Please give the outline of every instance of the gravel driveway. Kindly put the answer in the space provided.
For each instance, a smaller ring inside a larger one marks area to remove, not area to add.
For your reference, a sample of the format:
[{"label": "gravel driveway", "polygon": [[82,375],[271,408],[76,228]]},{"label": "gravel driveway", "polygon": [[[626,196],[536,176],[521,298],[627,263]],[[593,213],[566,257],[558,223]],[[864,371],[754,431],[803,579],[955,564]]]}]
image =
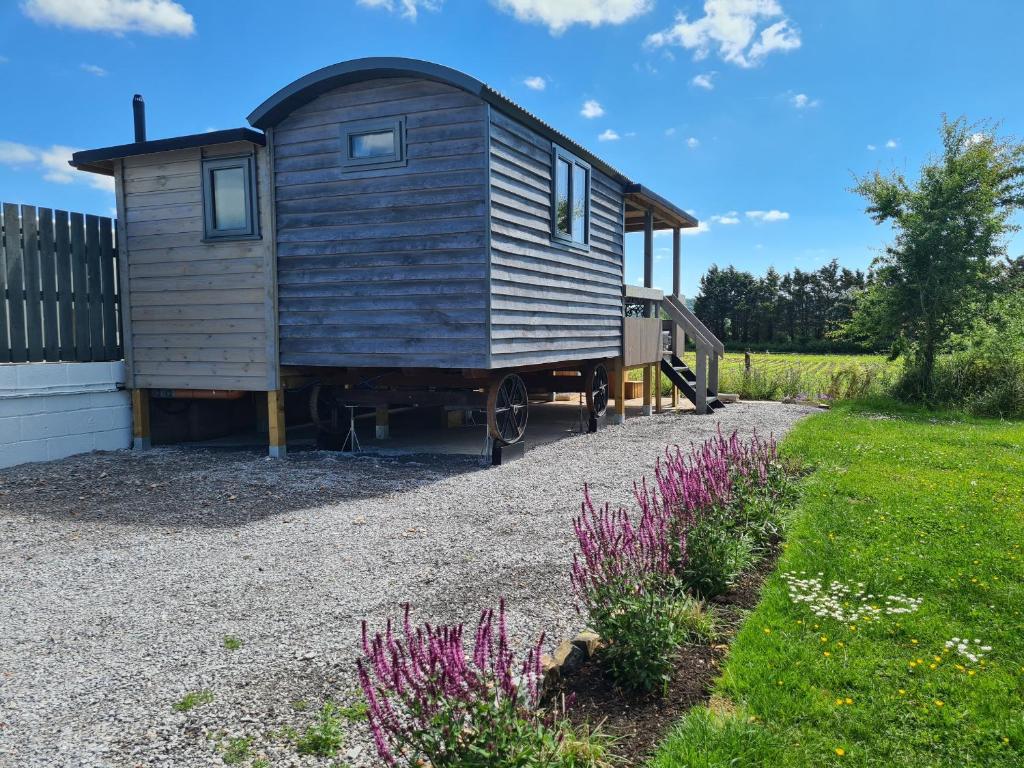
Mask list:
[{"label": "gravel driveway", "polygon": [[[0,471],[0,767],[222,766],[221,751],[231,738],[250,737],[252,758],[266,758],[272,766],[328,766],[332,760],[298,755],[282,728],[305,729],[325,700],[357,701],[353,671],[361,619],[380,625],[410,599],[421,619],[474,621],[477,610],[507,596],[513,634],[523,640],[543,630],[558,640],[581,628],[568,593],[567,567],[572,552],[570,518],[577,510],[584,481],[592,485],[596,499],[627,503],[632,482],[649,472],[664,445],[702,440],[716,430],[782,434],[811,408],[771,403],[739,403],[708,417],[666,414],[537,447],[520,460],[487,470],[457,459],[406,460],[344,457],[315,451],[280,462],[249,454],[167,449],[99,454]],[[349,766],[372,765],[374,756],[361,723],[353,721],[339,757]],[[189,691],[210,691],[213,700],[182,713],[172,707]],[[243,641],[237,651],[223,647],[229,634]]]}]

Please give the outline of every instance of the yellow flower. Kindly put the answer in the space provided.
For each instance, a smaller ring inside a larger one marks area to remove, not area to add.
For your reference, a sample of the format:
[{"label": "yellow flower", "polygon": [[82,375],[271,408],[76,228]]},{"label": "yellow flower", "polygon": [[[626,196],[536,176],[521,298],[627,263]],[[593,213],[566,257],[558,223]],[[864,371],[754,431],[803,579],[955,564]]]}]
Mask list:
[{"label": "yellow flower", "polygon": [[854,703],[853,702],[852,698],[848,697],[845,699],[845,703],[848,705],[852,705]]},{"label": "yellow flower", "polygon": [[845,751],[842,747],[838,747],[834,750],[836,755],[841,757],[845,755]]},{"label": "yellow flower", "polygon": [[828,641],[828,637],[824,635],[823,634],[820,638],[820,642],[824,643]]},{"label": "yellow flower", "polygon": [[841,698],[837,698],[835,702],[837,706],[841,706],[843,703],[843,699]]},{"label": "yellow flower", "polygon": [[973,676],[976,674],[975,670],[968,670],[968,676]]},{"label": "yellow flower", "polygon": [[771,629],[767,627],[766,627],[762,629],[766,635],[771,634]]},{"label": "yellow flower", "polygon": [[905,689],[899,689],[898,692],[899,695],[905,695],[906,693]]},{"label": "yellow flower", "polygon": [[938,666],[934,663],[932,663],[929,665],[930,669],[935,670],[937,667]]},{"label": "yellow flower", "polygon": [[940,700],[935,700],[934,703],[936,707],[940,707],[940,708],[944,706],[944,702]]},{"label": "yellow flower", "polygon": [[918,645],[918,640],[914,639],[911,639],[911,643],[916,645],[917,643]]},{"label": "yellow flower", "polygon": [[828,651],[824,651],[823,654],[823,656],[828,657],[830,656],[830,652]]}]

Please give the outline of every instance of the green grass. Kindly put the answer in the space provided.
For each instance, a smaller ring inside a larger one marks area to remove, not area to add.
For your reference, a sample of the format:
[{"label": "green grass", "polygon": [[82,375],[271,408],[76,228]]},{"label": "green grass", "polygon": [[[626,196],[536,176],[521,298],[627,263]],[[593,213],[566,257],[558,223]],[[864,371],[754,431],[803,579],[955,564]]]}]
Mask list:
[{"label": "green grass", "polygon": [[[784,443],[783,450],[817,469],[806,481],[777,573],[767,581],[760,606],[746,619],[718,683],[713,707],[692,710],[650,763],[653,768],[704,768],[732,766],[1021,766],[1024,759],[1024,424],[960,418],[894,406],[844,405],[799,424]],[[901,594],[924,599],[916,613],[847,622],[815,617],[808,605],[792,603],[781,573],[801,571],[844,583],[863,583],[873,596]],[[952,637],[978,639],[993,649],[974,664],[944,647]]]},{"label": "green grass", "polygon": [[192,691],[187,693],[178,701],[171,706],[175,711],[184,712],[190,711],[196,707],[212,702],[214,698],[213,692],[208,690]]},{"label": "green grass", "polygon": [[[797,396],[816,401],[838,401],[886,394],[901,370],[901,363],[888,361],[883,355],[841,354],[751,353],[751,371],[746,370],[744,353],[726,353],[720,364],[720,392],[739,394],[741,398],[749,400],[781,400]],[[663,376],[662,389],[664,394],[671,394],[671,383]],[[688,353],[682,357],[691,367],[695,366],[694,353]],[[630,380],[642,379],[642,370],[636,369],[630,372]]]}]

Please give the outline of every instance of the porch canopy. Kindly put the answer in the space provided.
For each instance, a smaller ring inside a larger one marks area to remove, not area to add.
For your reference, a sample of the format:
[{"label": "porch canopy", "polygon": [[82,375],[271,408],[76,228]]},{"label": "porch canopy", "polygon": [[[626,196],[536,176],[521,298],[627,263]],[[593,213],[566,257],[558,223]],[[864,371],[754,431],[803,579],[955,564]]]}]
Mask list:
[{"label": "porch canopy", "polygon": [[699,223],[696,218],[669,201],[637,183],[630,183],[625,188],[625,233],[644,232],[644,287],[654,288],[654,247],[653,240],[655,231],[671,229],[673,233],[673,283],[672,296],[679,296],[681,280],[681,229],[698,227]]}]

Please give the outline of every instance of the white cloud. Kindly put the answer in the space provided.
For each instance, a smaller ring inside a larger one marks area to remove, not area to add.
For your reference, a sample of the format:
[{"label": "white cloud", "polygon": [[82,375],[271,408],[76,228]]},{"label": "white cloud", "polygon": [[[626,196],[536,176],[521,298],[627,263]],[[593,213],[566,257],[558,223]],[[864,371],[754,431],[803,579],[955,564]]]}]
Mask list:
[{"label": "white cloud", "polygon": [[7,141],[0,141],[0,165],[18,167],[32,164],[36,159],[36,154],[29,148],[25,145]]},{"label": "white cloud", "polygon": [[650,11],[654,5],[653,0],[492,0],[498,8],[514,15],[519,21],[543,23],[552,34],[559,35],[574,24],[588,25],[593,28],[606,24],[621,24]]},{"label": "white cloud", "polygon": [[23,144],[0,140],[0,165],[16,168],[29,168],[41,173],[44,180],[60,184],[68,184],[78,181],[86,183],[97,189],[113,192],[114,184],[112,177],[78,171],[67,164],[76,149],[61,145],[53,145],[48,148],[38,148]]},{"label": "white cloud", "polygon": [[746,211],[746,216],[750,219],[763,222],[775,222],[788,220],[790,217],[790,213],[774,209],[766,211],[758,210]]},{"label": "white cloud", "polygon": [[598,101],[592,99],[584,102],[580,113],[584,118],[592,119],[600,117],[605,114],[605,110]]},{"label": "white cloud", "polygon": [[620,135],[614,130],[609,128],[604,131],[598,136],[598,140],[603,142],[610,141],[615,141],[620,139]]},{"label": "white cloud", "polygon": [[894,149],[898,146],[898,142],[894,139],[890,139],[885,142],[885,147],[889,149]]},{"label": "white cloud", "polygon": [[872,144],[867,144],[867,147],[866,147],[868,151],[874,151],[877,149],[876,145]]},{"label": "white cloud", "polygon": [[[777,51],[783,52],[799,48],[801,44],[800,34],[790,23],[777,0],[705,0],[703,16],[691,22],[685,13],[678,12],[673,26],[648,36],[645,43],[651,47],[679,46],[693,52],[694,60],[704,60],[714,49],[723,60],[745,68],[757,66],[770,54]],[[772,19],[780,19],[769,25],[759,29],[760,25]]]},{"label": "white cloud", "polygon": [[171,0],[25,0],[21,6],[24,13],[35,21],[90,31],[110,32],[118,35],[130,32],[138,32],[153,36],[172,35],[187,37],[195,33],[194,19],[180,4]]},{"label": "white cloud", "polygon": [[0,65],[5,64],[9,62],[9,60],[6,56],[0,55]]},{"label": "white cloud", "polygon": [[104,77],[108,74],[107,70],[97,65],[84,63],[80,65],[80,69],[83,71],[98,77]]},{"label": "white cloud", "polygon": [[547,83],[544,77],[538,76],[532,76],[526,78],[523,82],[524,85],[532,90],[541,91],[545,90]]},{"label": "white cloud", "polygon": [[794,95],[790,98],[790,102],[795,109],[806,109],[818,107],[820,104],[820,100],[816,99],[812,99],[804,93],[799,93]]},{"label": "white cloud", "polygon": [[727,225],[736,225],[740,223],[739,213],[736,211],[730,211],[726,213],[711,216],[711,221],[718,224]]},{"label": "white cloud", "polygon": [[433,12],[440,11],[443,0],[357,0],[357,4],[370,8],[378,8],[393,13],[398,13],[404,18],[414,21],[418,18],[419,9]]},{"label": "white cloud", "polygon": [[675,127],[672,127],[665,129],[664,134],[668,137],[674,136],[676,132],[676,128]]},{"label": "white cloud", "polygon": [[686,139],[686,144],[688,148],[692,149],[696,149],[700,145],[700,141],[695,137],[690,137]]},{"label": "white cloud", "polygon": [[699,221],[698,227],[686,228],[681,229],[681,234],[684,236],[696,236],[710,231],[711,229],[710,225],[704,221]]},{"label": "white cloud", "polygon": [[691,85],[707,90],[713,90],[715,86],[714,85],[713,79],[717,72],[711,71],[713,72],[702,73],[695,76],[691,79]]}]

